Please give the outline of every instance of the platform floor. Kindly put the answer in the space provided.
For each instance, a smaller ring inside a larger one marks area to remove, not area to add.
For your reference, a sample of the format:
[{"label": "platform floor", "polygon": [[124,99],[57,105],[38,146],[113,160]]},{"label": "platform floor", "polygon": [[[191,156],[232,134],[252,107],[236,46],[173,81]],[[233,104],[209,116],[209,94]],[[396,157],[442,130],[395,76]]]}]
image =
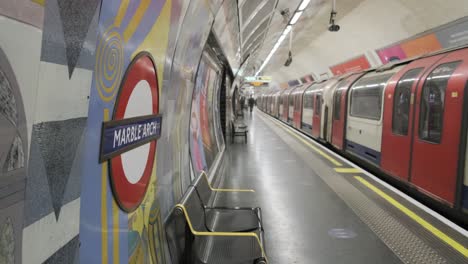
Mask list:
[{"label": "platform floor", "polygon": [[[246,114],[244,120],[249,126],[249,134],[248,143],[244,145],[243,138],[236,138],[235,143],[228,146],[228,172],[222,183],[223,187],[242,188],[252,188],[256,190],[254,203],[262,208],[265,228],[266,251],[271,264],[303,263],[466,263],[467,258],[447,243],[439,239],[408,216],[408,212],[395,205],[394,203],[426,217],[426,213],[410,204],[354,168],[323,150],[309,140],[301,137],[260,111],[255,109],[253,114]],[[428,216],[430,225],[457,240],[462,249],[468,245],[466,238],[432,217]],[[227,203],[218,199],[217,203]]]}]

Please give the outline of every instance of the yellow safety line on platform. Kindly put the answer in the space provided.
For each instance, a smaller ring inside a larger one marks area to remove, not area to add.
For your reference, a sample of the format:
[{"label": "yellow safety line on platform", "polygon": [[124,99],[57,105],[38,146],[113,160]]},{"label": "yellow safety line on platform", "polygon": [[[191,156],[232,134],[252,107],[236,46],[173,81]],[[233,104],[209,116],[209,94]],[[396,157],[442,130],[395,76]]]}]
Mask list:
[{"label": "yellow safety line on platform", "polygon": [[[101,234],[102,236],[101,241],[102,247],[101,251],[102,257],[102,263],[108,264],[108,229],[107,224],[108,220],[107,213],[107,195],[108,165],[107,161],[102,163],[101,176]],[[105,108],[103,115],[103,121],[108,121],[110,117],[109,109]]]},{"label": "yellow safety line on platform", "polygon": [[207,175],[206,172],[203,171],[201,172],[207,182],[209,187],[212,191],[229,192],[255,192],[255,190],[251,189],[235,189],[217,188],[213,188],[211,185]]},{"label": "yellow safety line on platform", "polygon": [[[317,153],[323,157],[327,159],[331,162],[336,166],[342,166],[342,164],[332,157],[324,152],[320,149],[314,146],[305,140],[294,133],[290,131],[290,128],[285,126],[286,125],[281,124],[281,127],[287,132],[311,148]],[[277,126],[279,126],[278,123]]]},{"label": "yellow safety line on platform", "polygon": [[360,173],[363,171],[357,168],[335,168],[335,171],[339,173]]},{"label": "yellow safety line on platform", "polygon": [[257,234],[252,232],[212,232],[198,231],[194,230],[186,209],[184,205],[180,204],[176,204],[175,207],[177,207],[181,209],[184,213],[185,218],[193,235],[198,236],[216,236],[237,237],[253,237],[256,239],[259,246],[261,250],[263,256],[267,261],[268,263],[267,257],[264,250],[259,238]]},{"label": "yellow safety line on platform", "polygon": [[370,183],[366,180],[359,176],[354,176],[357,180],[383,198],[408,216],[415,221],[434,235],[446,243],[466,257],[468,257],[468,249],[435,227],[403,205],[390,196],[385,193],[375,186]]}]

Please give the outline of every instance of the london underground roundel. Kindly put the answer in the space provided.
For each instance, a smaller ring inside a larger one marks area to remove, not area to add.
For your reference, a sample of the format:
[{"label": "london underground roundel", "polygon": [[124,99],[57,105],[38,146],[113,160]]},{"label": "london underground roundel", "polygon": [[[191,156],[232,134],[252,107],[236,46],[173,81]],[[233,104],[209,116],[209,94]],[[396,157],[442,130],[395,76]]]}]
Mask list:
[{"label": "london underground roundel", "polygon": [[139,206],[144,197],[149,184],[155,160],[156,141],[160,136],[161,132],[162,118],[159,114],[158,82],[154,62],[148,53],[139,53],[128,67],[120,87],[119,93],[114,108],[112,120],[103,123],[101,141],[100,162],[109,160],[110,175],[113,194],[120,207],[127,212],[132,212]]}]

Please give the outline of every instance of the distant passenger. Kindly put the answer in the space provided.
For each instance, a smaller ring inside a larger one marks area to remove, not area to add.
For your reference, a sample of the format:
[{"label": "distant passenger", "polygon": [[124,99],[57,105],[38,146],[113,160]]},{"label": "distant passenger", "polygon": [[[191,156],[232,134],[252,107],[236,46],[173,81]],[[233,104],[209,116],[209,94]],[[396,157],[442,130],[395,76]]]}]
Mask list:
[{"label": "distant passenger", "polygon": [[252,112],[254,104],[255,104],[255,101],[253,97],[252,96],[248,99],[248,103],[250,110],[250,112]]},{"label": "distant passenger", "polygon": [[245,107],[245,97],[242,96],[240,100],[241,109],[242,111]]}]

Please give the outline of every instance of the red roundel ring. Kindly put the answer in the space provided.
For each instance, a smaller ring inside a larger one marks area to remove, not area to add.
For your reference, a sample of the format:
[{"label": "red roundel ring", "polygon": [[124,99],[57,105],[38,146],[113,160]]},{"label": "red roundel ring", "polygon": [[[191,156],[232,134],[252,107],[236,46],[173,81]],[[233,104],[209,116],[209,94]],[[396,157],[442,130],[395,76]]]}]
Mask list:
[{"label": "red roundel ring", "polygon": [[[112,158],[109,163],[111,184],[114,196],[121,209],[127,212],[132,212],[140,205],[144,197],[149,184],[155,160],[156,145],[156,141],[152,141],[135,149]],[[157,75],[154,63],[149,53],[143,52],[135,57],[128,67],[120,87],[119,93],[116,101],[112,120],[120,120],[141,115],[159,114],[159,92]]]}]

